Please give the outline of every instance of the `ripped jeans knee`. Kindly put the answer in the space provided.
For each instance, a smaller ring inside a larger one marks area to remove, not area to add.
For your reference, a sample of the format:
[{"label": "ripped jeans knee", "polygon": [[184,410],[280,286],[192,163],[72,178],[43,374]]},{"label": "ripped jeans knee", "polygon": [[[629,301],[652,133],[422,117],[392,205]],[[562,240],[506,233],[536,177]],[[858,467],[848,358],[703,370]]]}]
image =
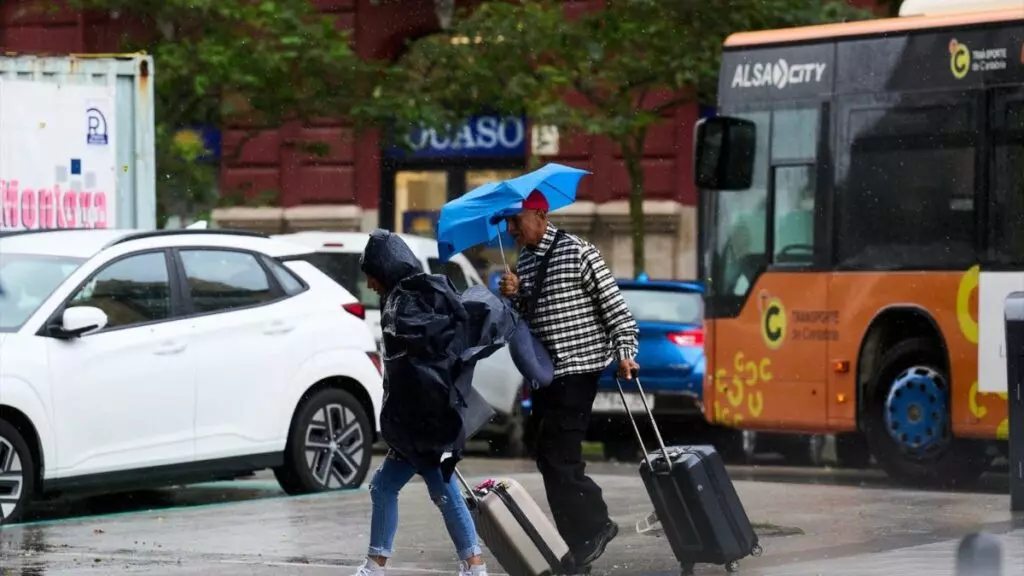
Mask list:
[{"label": "ripped jeans knee", "polygon": [[451,482],[445,484],[439,473],[426,477],[430,498],[440,511],[459,558],[465,560],[481,554],[481,548],[477,539],[474,523],[464,496],[459,488]]},{"label": "ripped jeans knee", "polygon": [[410,479],[413,474],[394,465],[388,466],[386,462],[380,466],[374,473],[371,478],[368,488],[371,494],[371,498],[376,498],[384,496],[388,497],[397,498],[400,491]]},{"label": "ripped jeans knee", "polygon": [[369,484],[368,489],[370,493],[371,502],[378,503],[383,502],[386,500],[397,500],[397,494],[390,494],[376,479]]}]

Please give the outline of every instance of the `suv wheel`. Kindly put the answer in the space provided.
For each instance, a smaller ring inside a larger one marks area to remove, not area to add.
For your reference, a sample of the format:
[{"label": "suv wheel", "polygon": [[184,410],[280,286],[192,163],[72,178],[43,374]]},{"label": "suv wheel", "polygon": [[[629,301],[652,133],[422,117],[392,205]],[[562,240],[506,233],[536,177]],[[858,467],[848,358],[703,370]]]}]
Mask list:
[{"label": "suv wheel", "polygon": [[491,456],[498,458],[503,458],[518,459],[527,456],[527,448],[524,439],[524,426],[521,417],[514,417],[507,429],[498,437],[496,437],[489,441],[489,451]]},{"label": "suv wheel", "polygon": [[522,392],[516,396],[516,401],[511,411],[507,428],[500,435],[489,442],[490,455],[501,458],[522,458],[528,455],[525,426],[526,422],[521,400]]},{"label": "suv wheel", "polygon": [[373,431],[363,406],[348,392],[336,389],[326,389],[315,393],[300,404],[293,419],[285,453],[284,464],[273,471],[284,492],[294,495],[331,490],[356,488],[362,484],[368,473],[371,461]]},{"label": "suv wheel", "polygon": [[34,463],[27,444],[14,426],[4,420],[0,420],[0,525],[17,522],[24,512],[34,490]]},{"label": "suv wheel", "polygon": [[628,438],[608,438],[603,441],[603,455],[605,459],[625,463],[635,463],[640,461],[643,457],[635,439]]}]

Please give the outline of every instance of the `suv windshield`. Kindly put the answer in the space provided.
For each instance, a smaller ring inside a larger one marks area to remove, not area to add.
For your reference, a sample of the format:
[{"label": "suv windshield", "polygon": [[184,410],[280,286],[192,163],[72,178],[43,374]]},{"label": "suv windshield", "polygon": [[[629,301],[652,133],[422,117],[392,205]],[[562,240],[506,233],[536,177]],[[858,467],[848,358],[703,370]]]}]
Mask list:
[{"label": "suv windshield", "polygon": [[359,268],[360,253],[322,252],[316,252],[285,259],[286,260],[303,260],[311,264],[342,286],[356,297],[363,306],[369,309],[379,309],[380,299],[376,293],[369,289],[365,275]]},{"label": "suv windshield", "polygon": [[63,281],[83,263],[85,259],[14,253],[0,254],[0,287],[3,291],[0,295],[0,332],[13,332],[18,330]]},{"label": "suv windshield", "polygon": [[636,321],[641,322],[659,322],[679,324],[701,324],[703,315],[703,302],[701,293],[687,291],[641,288],[621,287],[621,293]]}]

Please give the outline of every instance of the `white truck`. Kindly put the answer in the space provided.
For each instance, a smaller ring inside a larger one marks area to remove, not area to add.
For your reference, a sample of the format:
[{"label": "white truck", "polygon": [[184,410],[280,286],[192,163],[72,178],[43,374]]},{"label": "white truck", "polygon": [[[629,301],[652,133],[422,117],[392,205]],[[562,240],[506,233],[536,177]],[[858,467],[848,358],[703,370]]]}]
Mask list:
[{"label": "white truck", "polygon": [[152,57],[140,54],[92,56],[78,55],[54,57],[0,55],[0,233],[21,230],[64,228],[156,228],[154,86]]}]

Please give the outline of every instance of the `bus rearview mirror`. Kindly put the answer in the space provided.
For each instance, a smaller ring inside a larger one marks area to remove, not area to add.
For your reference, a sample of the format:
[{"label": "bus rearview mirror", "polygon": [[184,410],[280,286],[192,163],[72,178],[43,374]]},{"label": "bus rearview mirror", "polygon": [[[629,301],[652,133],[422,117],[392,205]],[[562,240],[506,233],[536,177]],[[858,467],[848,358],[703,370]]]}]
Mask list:
[{"label": "bus rearview mirror", "polygon": [[694,174],[696,187],[703,190],[746,190],[751,188],[757,139],[755,122],[743,119],[725,116],[716,116],[702,119],[696,124],[695,141],[695,157]]}]

